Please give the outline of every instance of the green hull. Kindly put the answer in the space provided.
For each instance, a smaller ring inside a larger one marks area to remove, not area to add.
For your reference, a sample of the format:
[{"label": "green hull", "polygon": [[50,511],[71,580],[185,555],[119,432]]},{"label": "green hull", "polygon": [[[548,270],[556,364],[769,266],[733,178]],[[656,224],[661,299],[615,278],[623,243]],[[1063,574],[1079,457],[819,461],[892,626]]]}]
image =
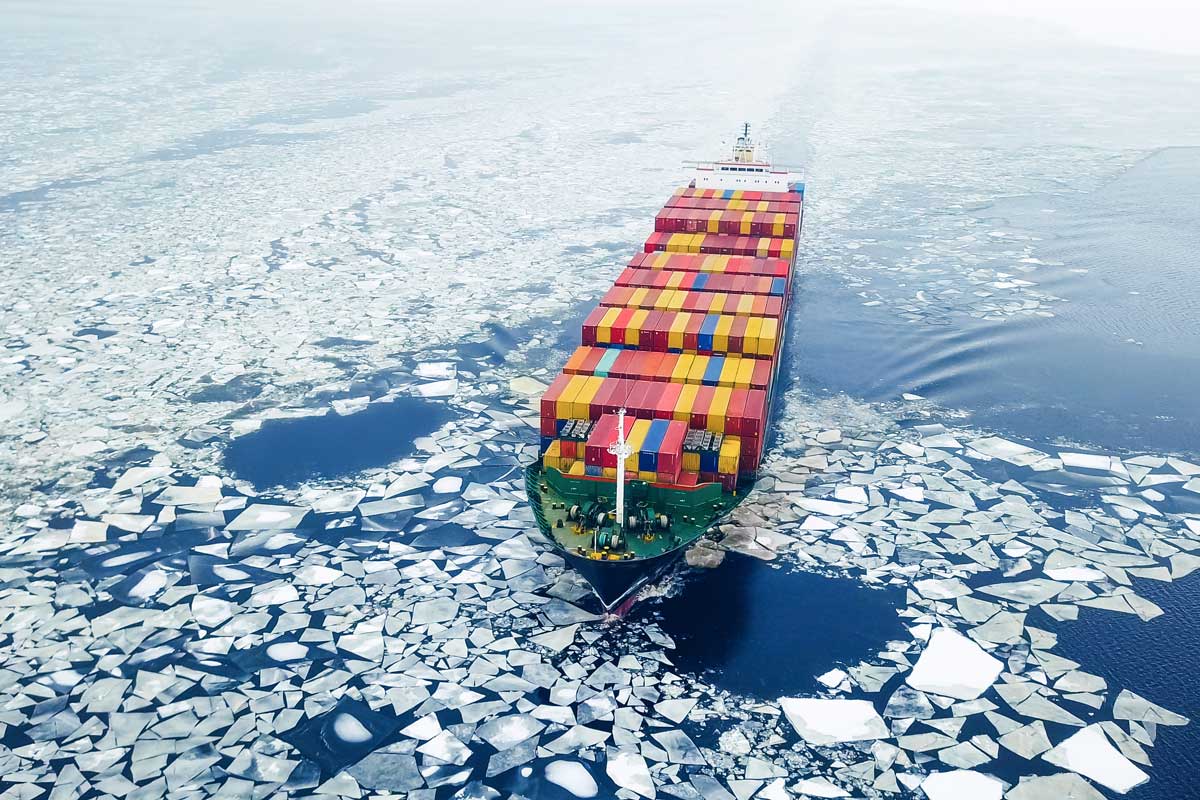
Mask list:
[{"label": "green hull", "polygon": [[[725,493],[719,483],[708,483],[692,488],[663,486],[635,480],[626,482],[626,512],[654,522],[623,531],[617,546],[606,545],[613,539],[616,484],[612,479],[566,477],[553,468],[543,468],[539,460],[526,470],[526,489],[539,526],[573,568],[588,580],[607,611],[614,609],[630,598],[636,590],[662,573],[695,541],[742,500],[743,492]],[[570,513],[573,508],[593,510],[585,522]],[[594,526],[595,517],[603,513],[606,519],[599,530]],[[664,527],[656,522],[664,515],[669,523]]]}]

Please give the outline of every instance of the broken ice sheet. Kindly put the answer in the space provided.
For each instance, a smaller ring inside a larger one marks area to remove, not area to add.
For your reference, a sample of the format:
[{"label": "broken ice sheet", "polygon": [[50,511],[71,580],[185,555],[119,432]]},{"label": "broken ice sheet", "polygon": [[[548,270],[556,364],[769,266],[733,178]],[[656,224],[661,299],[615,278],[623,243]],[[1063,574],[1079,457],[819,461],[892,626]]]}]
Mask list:
[{"label": "broken ice sheet", "polygon": [[868,700],[857,700],[783,697],[779,702],[787,719],[804,740],[811,744],[824,745],[865,740],[887,738],[890,734],[885,723]]},{"label": "broken ice sheet", "polygon": [[1081,774],[1106,787],[1122,794],[1148,780],[1149,776],[1125,757],[1113,746],[1100,725],[1092,724],[1078,731],[1041,756],[1045,761]]},{"label": "broken ice sheet", "polygon": [[957,770],[949,772],[934,772],[920,782],[920,788],[930,800],[995,800],[1000,800],[1005,786],[994,777],[970,770]]},{"label": "broken ice sheet", "polygon": [[235,531],[254,530],[292,530],[299,526],[308,512],[308,508],[282,505],[254,504],[248,507],[226,526],[227,530]]},{"label": "broken ice sheet", "polygon": [[913,669],[905,679],[906,683],[916,689],[962,700],[970,700],[978,697],[993,684],[1003,668],[1002,662],[984,651],[978,644],[950,628],[937,628],[932,634],[927,645]]}]

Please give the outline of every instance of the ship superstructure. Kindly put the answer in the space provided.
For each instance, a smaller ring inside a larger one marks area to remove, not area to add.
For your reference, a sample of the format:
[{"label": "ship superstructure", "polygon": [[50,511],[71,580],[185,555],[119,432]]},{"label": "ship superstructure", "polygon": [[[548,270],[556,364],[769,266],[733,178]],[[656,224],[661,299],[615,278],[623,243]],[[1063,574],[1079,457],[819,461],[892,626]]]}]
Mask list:
[{"label": "ship superstructure", "polygon": [[802,228],[804,188],[790,169],[758,159],[746,124],[726,161],[690,162],[695,177],[674,193],[656,217],[653,233],[584,322],[580,344],[541,399],[541,457],[527,471],[527,491],[540,527],[571,565],[589,581],[606,610],[618,610],[738,502],[755,479],[763,450],[789,310],[797,241]]}]

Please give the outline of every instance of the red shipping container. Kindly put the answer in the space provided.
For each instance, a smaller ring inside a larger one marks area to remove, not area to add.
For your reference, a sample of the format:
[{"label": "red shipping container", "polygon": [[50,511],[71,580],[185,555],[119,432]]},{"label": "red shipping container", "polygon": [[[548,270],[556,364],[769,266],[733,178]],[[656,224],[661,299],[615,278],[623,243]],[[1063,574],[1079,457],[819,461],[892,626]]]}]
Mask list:
[{"label": "red shipping container", "polygon": [[585,444],[585,450],[584,461],[587,466],[603,466],[603,450],[606,448],[598,443],[608,440],[615,428],[616,417],[611,415],[605,415],[600,418]]},{"label": "red shipping container", "polygon": [[573,459],[577,458],[577,441],[569,439],[560,439],[560,453],[562,457]]},{"label": "red shipping container", "polygon": [[586,317],[582,327],[582,344],[587,345],[595,345],[597,337],[597,329],[600,323],[607,311],[605,307],[599,307],[595,309]]},{"label": "red shipping container", "polygon": [[743,352],[745,334],[749,320],[745,317],[737,316],[734,320],[730,328],[727,352],[734,353],[739,353]]},{"label": "red shipping container", "polygon": [[561,372],[542,395],[540,406],[541,418],[553,420],[556,418],[556,403],[565,388],[573,376]]},{"label": "red shipping container", "polygon": [[556,419],[552,417],[551,418],[543,417],[540,420],[540,435],[543,437],[553,437],[557,436],[558,431]]},{"label": "red shipping container", "polygon": [[659,352],[650,351],[645,353],[646,357],[641,367],[641,376],[646,379],[660,381],[664,379],[659,376],[661,366],[667,355],[667,354]]},{"label": "red shipping container", "polygon": [[688,429],[687,423],[677,420],[673,420],[669,423],[658,452],[658,471],[677,476],[681,468],[682,462],[682,452],[683,442]]},{"label": "red shipping container", "polygon": [[751,379],[751,388],[765,390],[769,388],[772,376],[773,362],[768,359],[756,359]]},{"label": "red shipping container", "polygon": [[685,384],[673,383],[662,383],[663,388],[655,407],[654,416],[660,419],[671,419]]},{"label": "red shipping container", "polygon": [[705,319],[704,314],[693,314],[690,318],[686,326],[684,336],[684,350],[695,352],[698,348],[698,336]]},{"label": "red shipping container", "polygon": [[654,370],[661,359],[661,354],[648,349],[635,351],[636,354],[630,367],[633,373],[633,377],[648,380],[654,380]]},{"label": "red shipping container", "polygon": [[601,415],[615,414],[623,404],[627,391],[622,379],[610,378],[604,382],[594,399],[600,409]]},{"label": "red shipping container", "polygon": [[700,386],[697,391],[691,414],[690,427],[699,430],[706,429],[708,422],[708,413],[712,403],[714,394],[717,387],[711,386]]},{"label": "red shipping container", "polygon": [[655,378],[658,381],[670,381],[679,357],[679,354],[669,353],[662,353],[662,359],[657,368]]},{"label": "red shipping container", "polygon": [[632,377],[630,366],[634,356],[637,351],[631,350],[623,350],[618,353],[609,370],[609,375],[613,377],[622,378]]},{"label": "red shipping container", "polygon": [[612,328],[612,344],[624,344],[625,336],[625,332],[630,321],[636,309],[626,308],[620,311],[613,323]]},{"label": "red shipping container", "polygon": [[759,389],[751,389],[747,394],[745,409],[743,415],[742,430],[743,442],[749,438],[761,436],[764,428],[767,409],[766,404],[766,391]]},{"label": "red shipping container", "polygon": [[607,348],[599,347],[592,347],[580,366],[579,374],[590,375],[594,374],[596,368],[607,351]]},{"label": "red shipping container", "polygon": [[725,432],[731,434],[738,435],[742,434],[745,413],[749,390],[740,388],[734,388],[731,393],[726,413],[726,421]]},{"label": "red shipping container", "polygon": [[653,413],[647,410],[648,398],[651,388],[657,384],[646,381],[633,381],[626,403],[627,413],[640,418],[653,418]]}]

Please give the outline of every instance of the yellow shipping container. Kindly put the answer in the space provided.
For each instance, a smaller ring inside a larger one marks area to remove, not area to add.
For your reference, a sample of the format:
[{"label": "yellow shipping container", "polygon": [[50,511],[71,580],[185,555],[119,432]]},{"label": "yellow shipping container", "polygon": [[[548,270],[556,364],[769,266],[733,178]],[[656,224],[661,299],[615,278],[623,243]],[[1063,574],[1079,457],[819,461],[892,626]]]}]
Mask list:
[{"label": "yellow shipping container", "polygon": [[590,419],[590,404],[605,379],[600,376],[588,376],[584,385],[580,389],[573,403],[573,419]]},{"label": "yellow shipping container", "polygon": [[[723,315],[718,322],[714,335],[714,350],[718,352],[728,352],[729,336],[735,317],[727,315]],[[727,359],[726,366],[728,366],[733,359]]]},{"label": "yellow shipping container", "polygon": [[750,355],[754,355],[759,352],[761,329],[763,317],[749,317],[747,324],[746,331],[743,342],[743,354]]},{"label": "yellow shipping container", "polygon": [[602,467],[602,473],[603,477],[613,479],[615,479],[616,475],[616,469],[613,467]]},{"label": "yellow shipping container", "polygon": [[753,212],[744,212],[739,223],[739,234],[743,236],[749,236],[751,233],[751,227],[753,219]]},{"label": "yellow shipping container", "polygon": [[754,368],[754,360],[747,358],[737,358],[738,365],[738,369],[735,388],[750,389]]},{"label": "yellow shipping container", "polygon": [[638,309],[632,314],[628,325],[626,329],[624,344],[628,346],[637,346],[640,342],[640,335],[641,329],[650,312],[644,309]]},{"label": "yellow shipping container", "polygon": [[586,383],[588,376],[576,375],[571,378],[566,387],[560,395],[556,402],[555,411],[557,419],[571,419],[574,408],[574,400],[579,391]]},{"label": "yellow shipping container", "polygon": [[543,455],[543,463],[546,467],[556,469],[561,471],[561,441],[555,438],[548,447]]},{"label": "yellow shipping container", "polygon": [[703,243],[707,235],[702,233],[696,233],[698,234],[693,234],[688,246],[687,252],[693,254],[699,254]]},{"label": "yellow shipping container", "polygon": [[778,333],[778,321],[773,318],[764,318],[760,331],[759,350],[757,351],[759,355],[768,356],[774,355],[776,348],[776,340]]},{"label": "yellow shipping container", "polygon": [[673,419],[686,422],[690,421],[692,409],[694,405],[697,394],[700,387],[692,384],[688,384],[683,387],[673,412]]},{"label": "yellow shipping container", "polygon": [[683,454],[682,467],[683,471],[698,473],[700,464],[700,457],[698,452],[686,452]]},{"label": "yellow shipping container", "polygon": [[721,314],[729,295],[721,292],[711,294],[711,299],[709,303],[707,311],[711,314]]},{"label": "yellow shipping container", "polygon": [[652,471],[641,471],[639,470],[637,474],[639,480],[654,483],[657,479],[656,473]]},{"label": "yellow shipping container", "polygon": [[770,251],[771,239],[767,237],[763,237],[758,240],[756,248],[756,255],[760,258],[766,258],[770,256]]},{"label": "yellow shipping container", "polygon": [[707,233],[719,233],[719,226],[720,218],[723,212],[720,210],[713,210],[711,213],[707,223]]},{"label": "yellow shipping container", "polygon": [[585,476],[585,465],[583,461],[573,461],[569,469],[569,474],[573,476]]},{"label": "yellow shipping container", "polygon": [[708,273],[725,273],[729,259],[728,255],[711,254],[706,256],[701,265],[701,271]]},{"label": "yellow shipping container", "polygon": [[630,456],[624,460],[624,469],[627,471],[636,471],[638,463],[640,449],[651,424],[651,420],[645,419],[637,419],[631,428],[629,437],[626,441],[632,452]]},{"label": "yellow shipping container", "polygon": [[616,320],[622,310],[621,308],[609,308],[602,318],[597,328],[597,343],[602,344],[607,344],[612,343],[612,327]]},{"label": "yellow shipping container", "polygon": [[653,266],[652,268],[658,270],[665,269],[670,261],[670,254],[665,252],[660,252],[655,256]]},{"label": "yellow shipping container", "polygon": [[686,293],[679,291],[673,291],[669,293],[666,310],[675,311],[681,311],[686,298]]},{"label": "yellow shipping container", "polygon": [[715,433],[724,433],[726,421],[725,417],[732,391],[729,387],[718,386],[714,392],[712,401],[707,416],[707,429]]},{"label": "yellow shipping container", "polygon": [[649,293],[649,288],[636,288],[631,294],[627,306],[630,307],[640,307],[643,302]]},{"label": "yellow shipping container", "polygon": [[785,213],[775,213],[772,224],[772,235],[775,237],[784,237],[784,228],[786,217]]},{"label": "yellow shipping container", "polygon": [[674,253],[686,252],[686,245],[683,243],[687,240],[690,240],[690,234],[682,233],[674,233],[668,238],[667,248],[667,252]]},{"label": "yellow shipping container", "polygon": [[735,190],[732,194],[731,199],[739,201],[743,199],[744,190]]},{"label": "yellow shipping container", "polygon": [[739,359],[732,357],[727,357],[723,365],[718,382],[719,386],[732,388],[736,387],[736,382],[739,366]]},{"label": "yellow shipping container", "polygon": [[740,442],[740,438],[735,436],[729,436],[724,439],[718,457],[718,471],[723,474],[734,474],[738,473],[741,449]]},{"label": "yellow shipping container", "polygon": [[749,316],[753,313],[755,298],[753,295],[740,295],[737,307],[734,313],[738,316]]},{"label": "yellow shipping container", "polygon": [[680,350],[683,348],[684,337],[684,333],[691,317],[690,313],[685,312],[677,314],[670,328],[668,335],[668,348],[672,348]]},{"label": "yellow shipping container", "polygon": [[793,257],[795,244],[794,240],[786,239],[782,241],[780,257],[789,260]]},{"label": "yellow shipping container", "polygon": [[672,290],[678,289],[687,273],[683,272],[673,272],[669,277],[664,288]]},{"label": "yellow shipping container", "polygon": [[683,353],[679,356],[672,371],[671,382],[678,383],[687,383],[692,364],[695,358],[694,354]]},{"label": "yellow shipping container", "polygon": [[769,201],[758,201],[754,209],[759,212],[764,212],[769,211]]},{"label": "yellow shipping container", "polygon": [[694,384],[701,384],[710,360],[709,356],[703,355],[696,355],[689,370],[686,380],[687,383]]}]

